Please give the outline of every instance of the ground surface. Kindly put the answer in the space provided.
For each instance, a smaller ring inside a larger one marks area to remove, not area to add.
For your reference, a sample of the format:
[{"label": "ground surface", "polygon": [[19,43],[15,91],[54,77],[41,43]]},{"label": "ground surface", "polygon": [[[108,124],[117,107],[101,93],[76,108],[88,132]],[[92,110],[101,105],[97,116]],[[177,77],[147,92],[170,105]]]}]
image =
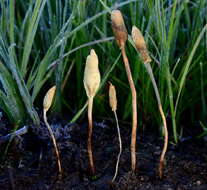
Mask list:
[{"label": "ground surface", "polygon": [[[4,151],[8,143],[0,143],[1,155],[0,182],[0,189],[27,190],[96,190],[118,189],[123,190],[207,190],[207,142],[205,138],[197,140],[190,137],[180,142],[179,146],[169,145],[163,180],[159,180],[157,176],[157,166],[162,146],[162,139],[158,139],[155,135],[152,135],[148,132],[142,132],[138,139],[137,156],[139,172],[133,174],[129,172],[130,168],[130,126],[121,126],[121,131],[123,143],[123,151],[120,162],[119,174],[114,184],[110,183],[114,173],[118,149],[118,142],[115,124],[95,123],[94,127],[93,144],[95,163],[96,167],[97,179],[92,181],[88,176],[88,162],[86,148],[87,124],[81,125],[73,125],[61,124],[56,121],[52,124],[61,154],[61,159],[64,175],[61,180],[58,179],[57,170],[56,159],[51,141],[45,126],[43,125],[38,129],[31,128],[28,133],[20,137],[16,137],[11,143],[8,150],[7,155],[3,159]],[[8,134],[6,123],[1,122],[0,136]]]}]

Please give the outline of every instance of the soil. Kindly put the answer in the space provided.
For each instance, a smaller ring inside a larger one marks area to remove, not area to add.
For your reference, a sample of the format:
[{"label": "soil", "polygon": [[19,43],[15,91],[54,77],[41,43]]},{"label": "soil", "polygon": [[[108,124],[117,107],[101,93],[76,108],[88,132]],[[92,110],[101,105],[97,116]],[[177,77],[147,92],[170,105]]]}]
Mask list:
[{"label": "soil", "polygon": [[[8,146],[8,142],[0,144],[1,157],[0,178],[0,189],[9,190],[100,190],[118,189],[123,190],[207,190],[207,142],[206,138],[198,139],[190,137],[184,138],[176,147],[173,143],[169,143],[164,172],[164,176],[162,180],[158,179],[157,171],[159,159],[163,143],[163,138],[158,138],[159,134],[152,133],[152,130],[144,131],[139,131],[137,142],[137,173],[130,173],[130,138],[131,128],[127,125],[120,125],[123,144],[123,150],[120,161],[120,165],[118,175],[114,183],[111,182],[114,174],[117,156],[119,150],[117,134],[115,123],[111,122],[106,123],[103,121],[94,123],[93,140],[93,147],[96,170],[96,177],[91,178],[89,174],[87,152],[86,148],[87,130],[87,123],[81,124],[62,124],[65,122],[52,121],[51,126],[56,137],[61,157],[61,161],[64,173],[62,179],[58,179],[57,163],[52,142],[44,123],[38,129],[31,126],[27,134],[14,138]],[[0,136],[8,134],[8,123],[1,121]],[[7,152],[5,147],[9,147]]]}]

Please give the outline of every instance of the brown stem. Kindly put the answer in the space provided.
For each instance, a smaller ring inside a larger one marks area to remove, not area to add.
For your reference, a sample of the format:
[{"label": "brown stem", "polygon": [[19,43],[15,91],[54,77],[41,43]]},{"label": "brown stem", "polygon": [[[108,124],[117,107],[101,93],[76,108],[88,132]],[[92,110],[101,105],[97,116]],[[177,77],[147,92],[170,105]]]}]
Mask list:
[{"label": "brown stem", "polygon": [[133,113],[132,128],[131,145],[131,170],[134,172],[136,168],[136,140],[137,122],[137,104],[136,95],[136,91],[132,76],[130,68],[128,59],[126,53],[125,49],[125,45],[123,43],[121,46],[121,51],[125,67],[126,72],[132,95],[132,109]]},{"label": "brown stem", "polygon": [[62,175],[62,170],[61,165],[59,153],[56,141],[52,130],[47,120],[46,112],[47,112],[44,108],[43,113],[44,121],[51,137],[55,150],[56,155],[57,159],[58,167],[59,175],[60,179]]},{"label": "brown stem", "polygon": [[162,152],[160,158],[159,170],[159,174],[160,180],[163,176],[164,161],[166,150],[167,152],[168,140],[168,133],[166,119],[161,105],[159,105],[159,108],[163,122],[164,132],[164,144]]},{"label": "brown stem", "polygon": [[93,175],[95,174],[94,162],[93,161],[92,146],[92,132],[93,128],[92,117],[93,101],[93,97],[90,97],[88,101],[89,101],[88,104],[88,136],[87,145],[88,153],[89,163],[92,176]]},{"label": "brown stem", "polygon": [[160,157],[159,172],[159,177],[162,178],[163,174],[164,162],[165,154],[167,150],[168,142],[168,133],[166,119],[163,111],[161,102],[159,93],[154,76],[152,70],[150,63],[144,63],[144,65],[147,70],[153,85],[154,90],[156,95],[157,100],[160,113],[160,114],[162,118],[164,130],[164,136],[165,136],[164,140],[164,144],[162,152]]}]

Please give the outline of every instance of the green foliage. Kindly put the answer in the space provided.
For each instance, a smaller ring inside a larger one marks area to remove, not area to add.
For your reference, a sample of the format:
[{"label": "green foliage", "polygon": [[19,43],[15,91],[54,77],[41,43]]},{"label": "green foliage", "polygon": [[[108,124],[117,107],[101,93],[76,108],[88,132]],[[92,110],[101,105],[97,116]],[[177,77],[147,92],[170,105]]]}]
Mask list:
[{"label": "green foliage", "polygon": [[102,84],[94,103],[94,110],[99,117],[111,117],[109,110],[106,84],[109,79],[116,86],[118,99],[118,113],[120,119],[129,120],[131,113],[131,95],[123,63],[120,57],[120,51],[113,39],[109,12],[114,8],[119,8],[123,14],[129,34],[129,42],[127,42],[127,51],[134,80],[136,84],[138,104],[138,120],[140,128],[144,124],[156,125],[161,123],[156,100],[150,78],[145,68],[130,41],[131,28],[134,24],[143,32],[153,61],[151,65],[161,97],[163,108],[169,124],[172,123],[172,133],[174,137],[174,141],[177,142],[180,125],[187,118],[191,124],[199,120],[206,125],[206,97],[205,90],[207,86],[206,74],[207,68],[207,41],[206,22],[207,2],[202,0],[195,1],[179,0],[172,1],[150,0],[143,1],[135,0],[120,1],[112,0],[87,1],[77,0],[62,1],[56,0],[34,0],[28,1],[0,0],[1,11],[0,21],[0,105],[13,123],[25,123],[28,115],[35,124],[39,124],[39,118],[34,106],[40,108],[45,90],[55,83],[57,90],[53,111],[60,114],[62,110],[67,110],[68,121],[76,121],[85,110],[87,100],[83,86],[83,74],[86,58],[91,48],[95,49],[99,58],[99,65],[102,76]]}]

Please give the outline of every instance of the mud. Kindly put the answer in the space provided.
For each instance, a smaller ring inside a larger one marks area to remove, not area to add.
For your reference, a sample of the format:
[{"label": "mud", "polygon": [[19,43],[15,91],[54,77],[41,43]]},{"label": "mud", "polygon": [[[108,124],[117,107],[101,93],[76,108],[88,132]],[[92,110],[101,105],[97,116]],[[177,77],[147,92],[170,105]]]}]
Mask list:
[{"label": "mud", "polygon": [[[28,133],[19,137],[15,137],[11,142],[6,142],[0,145],[1,156],[0,181],[0,189],[9,190],[83,190],[107,190],[111,189],[130,190],[207,190],[207,138],[197,139],[189,136],[185,138],[176,146],[170,141],[165,164],[164,177],[161,181],[158,177],[157,171],[160,153],[163,143],[163,139],[161,138],[151,130],[142,132],[138,131],[137,148],[137,173],[130,173],[130,126],[124,125],[120,125],[123,144],[123,152],[120,161],[120,165],[118,175],[116,180],[113,184],[111,180],[114,174],[117,155],[119,150],[118,141],[115,123],[104,123],[103,121],[94,123],[93,144],[94,157],[96,168],[96,176],[92,179],[89,174],[86,145],[87,133],[87,121],[83,124],[68,124],[64,122],[56,121],[52,121],[51,126],[56,137],[61,157],[61,161],[64,173],[62,179],[58,178],[57,164],[54,149],[46,128],[43,123],[38,129],[31,126]],[[8,123],[1,123],[0,136],[8,134]],[[7,147],[9,151],[5,151]]]}]

